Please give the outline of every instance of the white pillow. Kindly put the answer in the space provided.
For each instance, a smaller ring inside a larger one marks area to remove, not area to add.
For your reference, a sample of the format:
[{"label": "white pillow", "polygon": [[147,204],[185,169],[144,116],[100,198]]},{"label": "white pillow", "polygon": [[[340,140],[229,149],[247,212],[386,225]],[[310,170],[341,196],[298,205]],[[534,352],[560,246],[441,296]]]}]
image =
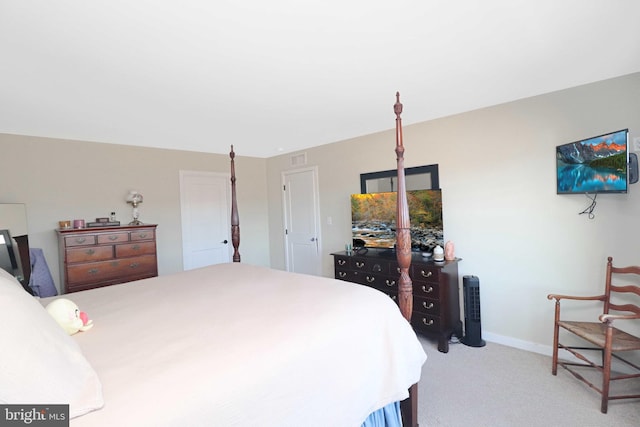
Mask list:
[{"label": "white pillow", "polygon": [[[0,342],[2,346],[0,353],[0,404],[70,404],[70,418],[82,415],[103,406],[102,386],[95,371],[83,355],[78,345],[55,321],[46,311],[39,301],[26,292],[15,278],[0,273]],[[16,282],[19,286],[15,286],[12,281]]]},{"label": "white pillow", "polygon": [[1,268],[0,269],[0,280],[2,284],[8,283],[10,282],[13,284],[17,285],[20,289],[24,289],[15,276],[5,270]]}]

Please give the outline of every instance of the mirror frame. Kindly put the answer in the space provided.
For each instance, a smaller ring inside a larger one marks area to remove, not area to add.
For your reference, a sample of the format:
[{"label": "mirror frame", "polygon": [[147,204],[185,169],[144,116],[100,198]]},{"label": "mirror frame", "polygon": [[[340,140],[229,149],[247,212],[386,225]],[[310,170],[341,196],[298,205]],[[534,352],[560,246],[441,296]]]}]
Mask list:
[{"label": "mirror frame", "polygon": [[[405,168],[405,175],[429,174],[431,178],[431,183],[426,183],[425,189],[440,189],[439,183],[438,164],[429,165],[407,168]],[[397,169],[384,171],[360,174],[361,191],[362,195],[367,193],[367,181],[372,180],[397,176]]]}]

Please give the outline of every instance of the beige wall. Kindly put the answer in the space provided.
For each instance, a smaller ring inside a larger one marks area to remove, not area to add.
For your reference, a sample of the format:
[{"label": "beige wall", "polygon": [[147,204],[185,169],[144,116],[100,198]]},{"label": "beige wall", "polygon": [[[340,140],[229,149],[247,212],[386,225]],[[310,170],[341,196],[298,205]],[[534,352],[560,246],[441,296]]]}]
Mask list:
[{"label": "beige wall", "polygon": [[[640,215],[640,184],[632,186],[626,195],[599,195],[593,220],[578,214],[591,203],[585,196],[557,196],[555,190],[555,145],[628,127],[632,139],[640,136],[640,73],[632,75],[427,122],[405,126],[406,167],[438,163],[443,194],[445,239],[455,242],[457,256],[461,257],[460,275],[474,274],[480,278],[483,337],[487,339],[548,354],[550,347],[553,304],[545,299],[548,292],[577,293],[597,293],[601,290],[606,256],[611,255],[621,264],[640,264],[636,243],[640,237],[636,222]],[[55,279],[58,280],[58,258],[54,229],[59,219],[94,218],[115,210],[120,221],[128,221],[131,209],[123,200],[129,189],[139,189],[145,196],[140,215],[143,222],[158,223],[159,274],[181,271],[182,265],[178,170],[229,172],[228,156],[0,134],[0,152],[4,161],[0,173],[0,203],[27,203],[31,245],[43,248]],[[309,166],[318,166],[322,223],[323,275],[333,276],[332,251],[342,250],[351,237],[349,195],[360,191],[359,174],[395,168],[393,94],[389,94],[389,131],[306,150]],[[281,173],[289,167],[290,154],[267,159],[237,157],[238,194],[242,237],[241,251],[244,262],[284,269]],[[405,101],[405,112],[412,106]]]},{"label": "beige wall", "polygon": [[[229,173],[229,156],[182,151],[158,149],[0,134],[0,151],[3,161],[0,170],[0,203],[26,203],[30,245],[42,249],[58,288],[59,283],[58,250],[55,229],[59,220],[82,218],[86,220],[109,216],[115,210],[118,220],[125,224],[131,221],[131,206],[123,201],[129,190],[136,189],[144,195],[144,201],[140,206],[140,219],[145,223],[158,223],[157,238],[159,275],[182,271],[182,252],[179,179],[179,170],[220,172]],[[265,181],[266,163],[264,159],[236,156],[237,192],[241,223],[241,253],[243,262],[269,266],[266,186]]]},{"label": "beige wall", "polygon": [[[594,219],[578,214],[591,203],[584,195],[557,195],[555,188],[555,146],[561,144],[623,128],[630,128],[630,139],[640,136],[640,73],[457,115],[404,127],[405,167],[438,163],[443,197],[445,239],[455,242],[456,254],[463,259],[459,266],[461,275],[476,275],[480,278],[482,327],[486,339],[546,353],[550,350],[553,304],[545,298],[549,292],[576,293],[599,293],[602,287],[606,257],[610,255],[620,264],[640,264],[637,242],[640,238],[640,184],[632,185],[627,195],[599,195]],[[325,276],[333,276],[333,261],[329,253],[342,250],[351,237],[349,194],[360,192],[359,174],[395,168],[395,133],[391,130],[307,150],[308,165],[318,166],[322,223],[323,271]],[[281,203],[270,203],[269,217],[271,265],[282,269],[284,262]],[[280,171],[288,168],[289,154],[269,159],[267,167],[269,200],[280,200]],[[389,128],[395,126],[393,111],[394,94],[389,95]],[[411,105],[405,101],[404,110],[409,112]]]}]

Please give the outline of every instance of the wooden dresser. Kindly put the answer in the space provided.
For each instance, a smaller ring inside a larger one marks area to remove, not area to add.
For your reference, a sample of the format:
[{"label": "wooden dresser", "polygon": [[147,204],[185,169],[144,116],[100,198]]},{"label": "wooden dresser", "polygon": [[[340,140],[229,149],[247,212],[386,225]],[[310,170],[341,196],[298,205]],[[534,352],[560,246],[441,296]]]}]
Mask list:
[{"label": "wooden dresser", "polygon": [[[411,323],[415,331],[438,339],[438,350],[445,353],[449,351],[449,338],[453,334],[462,339],[462,323],[460,317],[460,304],[458,276],[458,259],[452,261],[436,262],[424,259],[420,253],[413,253],[409,272],[413,287],[413,311]],[[344,252],[333,253],[334,259],[335,278],[372,287],[385,293],[397,301],[399,270],[395,252],[389,250],[368,248],[348,255]]]},{"label": "wooden dresser", "polygon": [[157,276],[156,235],[156,225],[139,225],[141,226],[96,227],[80,229],[56,229],[58,235],[61,281],[65,293],[73,292]]}]

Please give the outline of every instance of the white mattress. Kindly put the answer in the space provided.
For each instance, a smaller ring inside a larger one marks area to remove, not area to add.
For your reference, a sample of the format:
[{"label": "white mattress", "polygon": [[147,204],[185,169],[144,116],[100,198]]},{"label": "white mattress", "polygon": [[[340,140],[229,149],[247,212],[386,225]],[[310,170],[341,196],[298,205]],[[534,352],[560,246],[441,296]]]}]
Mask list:
[{"label": "white mattress", "polygon": [[230,263],[119,285],[65,295],[90,316],[96,326],[74,336],[102,381],[105,404],[102,409],[71,420],[71,426],[207,426],[296,427],[359,426],[368,414],[391,402],[407,398],[407,388],[418,381],[426,356],[415,334],[394,303],[384,294],[364,286],[325,278],[290,273],[238,263]]}]

